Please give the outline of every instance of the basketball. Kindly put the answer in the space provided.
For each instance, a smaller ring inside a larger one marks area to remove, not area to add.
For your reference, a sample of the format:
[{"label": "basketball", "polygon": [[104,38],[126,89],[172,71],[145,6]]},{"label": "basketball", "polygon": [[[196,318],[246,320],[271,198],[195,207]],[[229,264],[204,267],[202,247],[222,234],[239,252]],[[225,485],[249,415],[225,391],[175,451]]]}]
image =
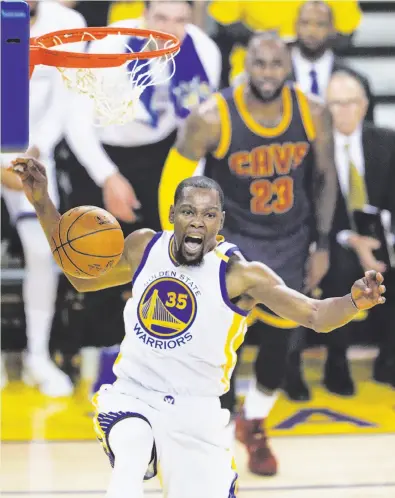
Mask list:
[{"label": "basketball", "polygon": [[81,206],[72,209],[63,214],[51,237],[51,250],[56,262],[65,273],[75,277],[87,279],[95,278],[103,275],[117,264],[122,254],[124,246],[124,238],[122,230],[116,218],[105,210],[94,206]]}]

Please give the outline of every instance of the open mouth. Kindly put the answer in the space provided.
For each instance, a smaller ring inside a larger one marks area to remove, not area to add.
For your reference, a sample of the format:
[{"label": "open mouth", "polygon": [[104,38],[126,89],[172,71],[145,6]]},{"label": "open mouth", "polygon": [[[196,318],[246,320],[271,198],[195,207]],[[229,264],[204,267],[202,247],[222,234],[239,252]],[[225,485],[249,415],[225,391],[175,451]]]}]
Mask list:
[{"label": "open mouth", "polygon": [[262,89],[265,91],[273,91],[276,87],[276,83],[272,81],[265,81],[262,85]]},{"label": "open mouth", "polygon": [[184,239],[184,245],[188,253],[195,253],[199,252],[203,244],[203,237],[196,235],[186,235]]}]

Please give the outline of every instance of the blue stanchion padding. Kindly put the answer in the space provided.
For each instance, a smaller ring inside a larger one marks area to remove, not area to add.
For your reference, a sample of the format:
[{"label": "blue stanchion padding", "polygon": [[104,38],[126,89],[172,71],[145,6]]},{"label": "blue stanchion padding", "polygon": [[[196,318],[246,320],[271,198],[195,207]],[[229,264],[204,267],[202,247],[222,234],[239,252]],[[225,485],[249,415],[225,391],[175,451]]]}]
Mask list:
[{"label": "blue stanchion padding", "polygon": [[29,140],[29,49],[30,27],[30,12],[28,4],[22,1],[1,1],[1,134],[1,152],[24,152],[28,146]]}]

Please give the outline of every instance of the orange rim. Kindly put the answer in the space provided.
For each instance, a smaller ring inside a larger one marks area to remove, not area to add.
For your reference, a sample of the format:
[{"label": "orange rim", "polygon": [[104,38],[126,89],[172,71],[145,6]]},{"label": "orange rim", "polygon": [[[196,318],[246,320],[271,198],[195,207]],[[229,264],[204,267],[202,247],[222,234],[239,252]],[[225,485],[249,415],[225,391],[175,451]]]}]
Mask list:
[{"label": "orange rim", "polygon": [[[176,36],[155,30],[134,28],[120,28],[99,27],[95,28],[82,28],[67,30],[56,31],[34,38],[30,38],[30,75],[32,74],[35,65],[43,65],[70,68],[95,68],[114,67],[119,66],[130,60],[145,59],[149,59],[163,56],[173,54],[179,51],[180,47],[180,42]],[[129,35],[148,38],[153,37],[157,40],[168,42],[172,42],[168,47],[156,50],[134,53],[104,54],[93,54],[73,52],[68,52],[57,50],[51,50],[51,47],[62,45],[67,43],[100,40],[111,34],[118,35]]]}]

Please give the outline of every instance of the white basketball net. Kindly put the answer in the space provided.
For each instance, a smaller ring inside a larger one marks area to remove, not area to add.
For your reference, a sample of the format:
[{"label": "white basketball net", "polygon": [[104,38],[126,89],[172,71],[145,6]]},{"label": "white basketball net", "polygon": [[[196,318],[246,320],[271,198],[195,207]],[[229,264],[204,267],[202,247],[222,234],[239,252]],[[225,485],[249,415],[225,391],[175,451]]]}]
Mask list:
[{"label": "white basketball net", "polygon": [[[95,114],[95,125],[100,126],[106,126],[114,124],[124,124],[135,119],[136,112],[142,92],[149,86],[162,84],[171,79],[175,71],[175,63],[174,58],[176,53],[144,60],[132,60],[116,67],[94,68],[64,68],[58,67],[67,88],[85,96],[93,101]],[[106,53],[121,53],[123,47],[125,52],[134,52],[127,42],[131,36],[118,33],[110,33],[105,39],[119,37],[124,39],[114,44],[114,52],[109,50],[111,43],[106,47]],[[144,44],[140,52],[158,50],[159,48],[157,40],[151,35]],[[81,41],[85,42],[95,40],[95,36],[87,32]],[[61,40],[56,40],[60,42],[54,49],[59,48],[63,50],[75,44],[61,45]],[[162,48],[166,48],[174,42],[168,40]]]}]

